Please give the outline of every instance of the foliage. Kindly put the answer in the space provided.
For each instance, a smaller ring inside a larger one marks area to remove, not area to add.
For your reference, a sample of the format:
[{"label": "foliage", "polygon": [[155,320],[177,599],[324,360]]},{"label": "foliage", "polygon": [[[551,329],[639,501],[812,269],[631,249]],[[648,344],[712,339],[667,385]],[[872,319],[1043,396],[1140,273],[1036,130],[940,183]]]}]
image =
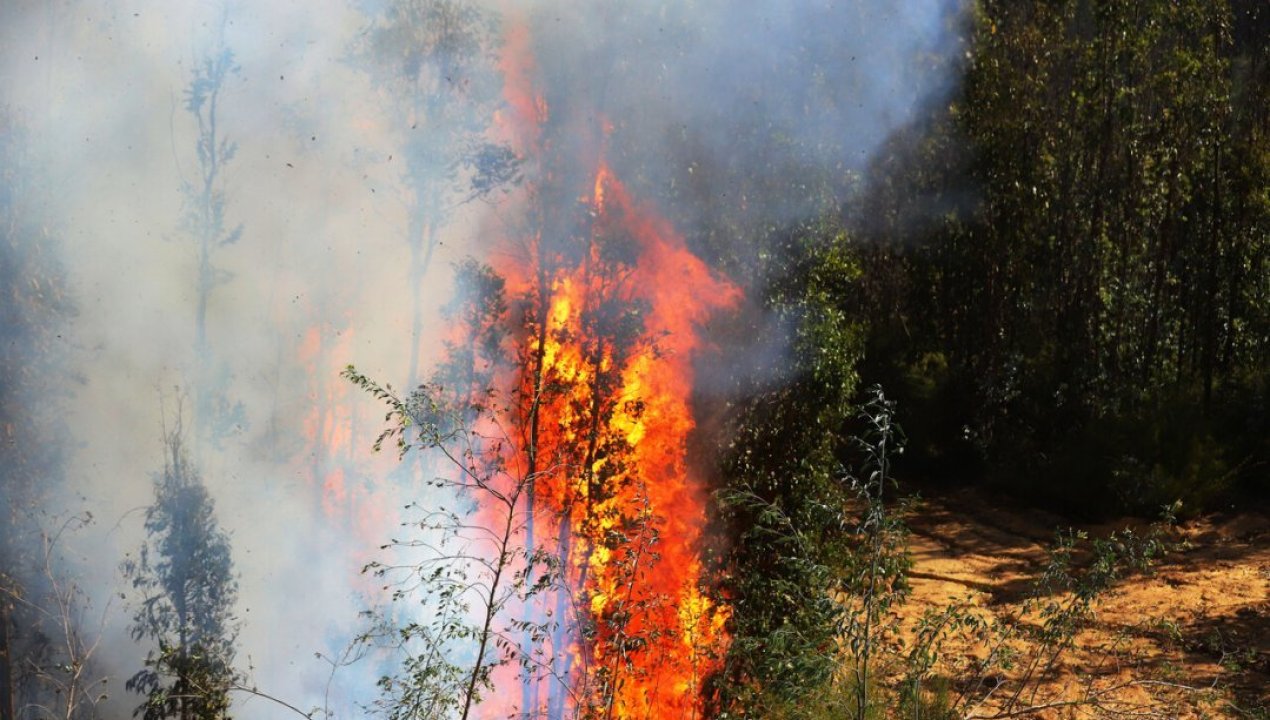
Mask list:
[{"label": "foliage", "polygon": [[1268,404],[1264,357],[1270,325],[1268,151],[1266,13],[1254,3],[1158,0],[1093,4],[1070,0],[1057,3],[983,2],[976,7],[969,30],[974,40],[961,93],[920,123],[896,135],[874,164],[870,188],[847,207],[862,241],[863,294],[838,299],[844,305],[859,298],[858,311],[870,324],[863,374],[890,386],[912,411],[913,469],[936,477],[958,472],[1080,512],[1150,509],[1181,498],[1192,511],[1239,494],[1264,497]]},{"label": "foliage", "polygon": [[230,691],[238,679],[233,665],[238,624],[234,612],[238,586],[233,570],[229,539],[219,527],[211,498],[186,450],[180,425],[165,436],[165,467],[155,480],[155,500],[146,512],[145,528],[148,536],[137,557],[126,559],[121,568],[140,597],[130,630],[133,641],[154,643],[147,653],[145,667],[126,682],[127,689],[145,696],[136,713],[148,720],[211,720],[228,716]]},{"label": "foliage", "polygon": [[[729,513],[742,514],[753,524],[741,540],[773,556],[779,573],[758,575],[734,586],[743,591],[767,587],[767,596],[744,597],[742,624],[735,631],[724,676],[737,685],[723,690],[725,712],[795,713],[805,697],[825,695],[825,703],[848,717],[869,718],[875,712],[876,658],[893,639],[893,624],[885,616],[907,596],[906,572],[909,566],[905,529],[897,513],[906,503],[887,504],[887,489],[895,486],[891,471],[892,456],[903,448],[898,428],[893,422],[893,405],[876,386],[855,415],[860,428],[854,444],[855,468],[822,488],[835,491],[810,498],[818,512],[792,516],[781,504],[792,505],[785,499],[770,501],[748,486],[721,491],[720,500]],[[786,615],[782,623],[761,624],[766,617],[755,612],[794,611],[794,602],[802,606],[798,615]]]},{"label": "foliage", "polygon": [[[1077,636],[1094,617],[1099,603],[1118,582],[1134,573],[1146,571],[1170,546],[1167,536],[1177,505],[1166,509],[1165,519],[1144,534],[1128,529],[1098,539],[1077,530],[1059,534],[1017,615],[995,619],[973,605],[952,602],[921,617],[908,640],[900,634],[897,611],[907,598],[910,563],[904,514],[912,510],[905,502],[887,504],[884,491],[893,485],[889,456],[901,448],[893,421],[894,404],[875,388],[859,412],[866,429],[860,434],[861,470],[846,477],[856,497],[840,511],[850,539],[834,566],[816,569],[836,579],[819,586],[835,628],[837,642],[821,647],[796,646],[805,656],[789,658],[789,647],[750,645],[748,652],[785,651],[784,662],[805,667],[825,666],[831,670],[790,692],[790,685],[766,679],[755,683],[751,694],[736,694],[724,713],[779,718],[847,717],[859,720],[892,717],[937,720],[1031,716],[1055,708],[1082,708],[1093,712],[1164,711],[1178,703],[1177,693],[1202,700],[1203,689],[1148,676],[1105,680],[1097,670],[1117,653],[1119,640],[1101,648],[1082,648],[1097,655],[1090,666],[1077,670],[1078,685],[1072,694],[1052,694],[1045,684],[1077,645]],[[808,552],[806,531],[774,505],[754,495],[732,491],[724,501],[753,509],[772,530],[769,545],[791,555]],[[949,650],[949,639],[987,649],[984,657],[963,668]],[[1144,691],[1146,699],[1125,700],[1122,693],[1129,688]]]},{"label": "foliage", "polygon": [[14,618],[27,622],[27,632],[5,638],[0,661],[9,664],[7,655],[15,646],[22,654],[15,674],[10,666],[0,669],[6,675],[5,682],[17,682],[9,691],[26,700],[19,707],[12,696],[4,697],[6,717],[59,717],[68,720],[83,717],[97,717],[97,706],[108,698],[105,689],[110,677],[101,674],[95,655],[100,645],[110,608],[109,601],[99,615],[93,613],[88,591],[74,572],[67,567],[71,564],[65,544],[70,535],[93,523],[92,513],[85,513],[64,518],[48,518],[50,529],[40,530],[39,579],[29,578],[24,582],[7,572],[0,571],[0,602],[5,605],[4,619]]},{"label": "foliage", "polygon": [[402,132],[401,153],[405,160],[402,181],[410,219],[406,240],[410,249],[412,335],[409,368],[412,385],[420,369],[419,347],[422,334],[422,285],[441,237],[439,233],[459,206],[506,189],[521,180],[520,160],[508,147],[487,140],[486,130],[499,96],[498,74],[494,72],[498,35],[496,18],[491,12],[468,0],[394,0],[380,4],[368,15],[367,25],[350,49],[350,60],[381,88],[392,126]]},{"label": "foliage", "polygon": [[853,671],[852,688],[855,696],[850,716],[864,719],[875,702],[870,695],[874,662],[889,639],[893,640],[886,628],[890,623],[887,617],[892,608],[904,603],[908,593],[907,573],[912,563],[907,547],[907,530],[901,518],[906,502],[895,503],[894,508],[887,504],[887,491],[896,487],[891,471],[893,456],[903,452],[902,433],[894,421],[895,403],[887,399],[879,386],[874,386],[858,412],[863,427],[856,439],[861,458],[858,471],[848,473],[847,478],[856,496],[853,505],[858,516],[851,521],[853,540],[852,552],[845,557],[835,597],[843,608],[838,623],[838,636],[848,652]]},{"label": "foliage", "polygon": [[[740,388],[734,423],[723,432],[729,438],[720,471],[725,483],[719,494],[721,519],[733,540],[722,566],[724,590],[732,599],[731,645],[719,683],[723,708],[747,705],[761,684],[765,691],[793,701],[821,683],[835,671],[835,661],[825,650],[835,643],[837,607],[830,592],[836,581],[834,569],[849,550],[850,538],[841,514],[854,492],[836,471],[847,462],[862,331],[839,301],[853,289],[858,275],[846,234],[829,224],[773,241],[763,311],[780,328],[792,349],[789,357],[774,357]],[[765,320],[740,317],[735,321],[742,327]],[[738,338],[755,331],[738,329]]]},{"label": "foliage", "polygon": [[[1087,710],[1115,714],[1131,710],[1156,712],[1168,709],[1171,700],[1150,694],[1157,687],[1199,692],[1194,688],[1137,675],[1126,681],[1100,679],[1098,671],[1117,651],[1120,638],[1100,648],[1082,648],[1097,655],[1076,673],[1080,683],[1074,694],[1046,695],[1043,684],[1078,645],[1077,634],[1094,619],[1098,604],[1118,582],[1133,574],[1145,572],[1171,547],[1167,539],[1177,506],[1166,508],[1163,519],[1143,534],[1127,528],[1103,538],[1091,538],[1083,531],[1060,532],[1049,550],[1048,562],[1033,582],[1032,588],[1018,615],[991,622],[956,604],[946,607],[942,622],[923,625],[919,643],[923,648],[940,648],[946,634],[961,634],[988,648],[988,654],[958,680],[959,691],[950,707],[962,716],[985,718],[1031,715],[1046,709],[1083,707]],[[911,667],[905,684],[914,688],[932,669],[925,660]],[[1132,686],[1147,691],[1147,700],[1126,701],[1118,693]]]},{"label": "foliage", "polygon": [[540,643],[555,625],[515,616],[532,599],[555,585],[554,557],[521,545],[527,519],[522,500],[535,476],[521,472],[508,451],[516,446],[501,424],[501,401],[493,380],[508,369],[502,321],[507,312],[504,281],[487,266],[468,260],[457,267],[460,294],[445,310],[458,340],[449,343],[431,384],[421,385],[404,398],[348,366],[342,376],[389,406],[388,426],[376,439],[375,450],[392,440],[401,456],[418,451],[435,474],[428,484],[437,489],[432,502],[409,506],[421,516],[406,523],[411,535],[381,547],[414,553],[405,562],[374,561],[365,570],[387,580],[393,602],[403,604],[404,621],[395,614],[371,613],[376,625],[362,640],[395,648],[404,655],[400,672],[381,678],[382,706],[390,717],[404,719],[467,717],[494,688],[494,673],[503,666],[519,664],[527,675],[538,675],[541,659],[520,642],[522,632]]}]

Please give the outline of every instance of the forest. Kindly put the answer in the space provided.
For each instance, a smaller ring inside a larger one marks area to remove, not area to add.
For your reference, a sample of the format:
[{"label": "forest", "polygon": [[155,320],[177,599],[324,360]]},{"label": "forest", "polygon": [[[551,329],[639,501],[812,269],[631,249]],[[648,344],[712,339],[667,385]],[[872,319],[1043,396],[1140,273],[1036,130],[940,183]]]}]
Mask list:
[{"label": "forest", "polygon": [[1270,719],[1270,6],[1262,0],[649,0],[274,0],[6,0],[0,17],[0,720],[174,719],[603,720],[954,720],[1186,718]]}]

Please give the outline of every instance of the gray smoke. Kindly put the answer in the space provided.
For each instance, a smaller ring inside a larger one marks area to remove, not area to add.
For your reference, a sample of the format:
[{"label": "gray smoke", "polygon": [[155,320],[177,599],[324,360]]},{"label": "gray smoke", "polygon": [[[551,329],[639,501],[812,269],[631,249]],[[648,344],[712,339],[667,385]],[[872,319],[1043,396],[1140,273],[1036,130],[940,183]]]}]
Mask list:
[{"label": "gray smoke", "polygon": [[[229,438],[195,453],[241,573],[241,649],[259,687],[305,709],[323,704],[330,667],[314,654],[335,655],[359,628],[358,611],[375,600],[376,589],[358,570],[396,529],[398,511],[416,492],[388,479],[396,460],[369,453],[383,411],[336,377],[345,363],[398,385],[408,376],[410,314],[405,241],[411,203],[402,181],[409,129],[387,93],[349,58],[367,23],[389,1],[276,0],[229,5],[223,40],[241,67],[224,88],[219,122],[239,151],[224,169],[227,221],[244,226],[242,240],[217,252],[226,279],[211,293],[207,334],[223,394],[244,409]],[[562,198],[590,180],[587,157],[604,120],[612,123],[609,158],[637,195],[657,204],[713,261],[754,235],[810,217],[857,180],[880,143],[951,87],[960,50],[954,0],[599,2],[543,1],[487,6],[490,15],[525,18],[532,30],[538,82],[551,108],[551,135],[566,171],[552,178]],[[118,562],[141,543],[142,507],[150,502],[152,473],[162,467],[162,400],[191,384],[201,359],[195,357],[196,254],[193,240],[181,229],[182,185],[197,173],[194,120],[182,104],[192,68],[215,44],[224,5],[200,0],[11,0],[0,7],[0,101],[24,127],[52,238],[65,264],[78,313],[67,334],[70,436],[48,439],[66,454],[66,479],[58,494],[59,513],[90,509],[100,521],[70,541],[86,560],[72,565],[102,608],[122,590]],[[487,234],[515,212],[495,196],[460,207],[447,222],[422,295],[430,312],[450,295],[449,262],[498,246]],[[109,667],[118,716],[136,705],[121,689],[145,653],[126,637],[127,614],[116,598],[98,659]],[[370,662],[339,672],[330,688],[340,711],[373,697],[376,667]],[[239,717],[284,715],[257,699],[242,706]],[[433,313],[422,340],[426,359],[442,328]]]}]

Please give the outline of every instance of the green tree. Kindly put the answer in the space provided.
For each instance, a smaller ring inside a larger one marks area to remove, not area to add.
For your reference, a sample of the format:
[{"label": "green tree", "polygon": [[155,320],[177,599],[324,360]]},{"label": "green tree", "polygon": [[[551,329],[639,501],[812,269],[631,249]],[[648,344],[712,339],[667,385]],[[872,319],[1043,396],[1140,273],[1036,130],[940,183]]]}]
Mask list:
[{"label": "green tree", "polygon": [[1148,510],[1181,497],[1193,508],[1254,485],[1265,461],[1266,380],[1263,361],[1269,307],[1265,267],[1267,244],[1265,85],[1263,17],[1239,2],[1089,2],[1058,3],[982,2],[972,15],[972,48],[961,93],[927,120],[898,135],[874,165],[869,191],[853,202],[866,280],[862,317],[871,325],[864,373],[894,389],[916,417],[909,427],[917,457],[931,469],[978,466],[998,482],[1078,509],[1097,496],[1101,507]]},{"label": "green tree", "polygon": [[135,713],[149,720],[211,720],[227,717],[230,703],[229,693],[238,677],[233,665],[238,624],[234,613],[237,591],[229,539],[216,520],[213,501],[186,451],[180,425],[165,436],[165,465],[154,481],[154,502],[146,511],[145,527],[148,537],[136,557],[125,560],[122,570],[140,596],[130,630],[134,641],[151,643],[143,669],[127,681],[126,688],[145,697]]},{"label": "green tree", "polygon": [[[723,457],[720,515],[733,541],[722,566],[725,590],[732,599],[731,644],[718,685],[724,709],[736,710],[775,698],[795,699],[822,685],[838,668],[834,647],[839,609],[832,596],[838,566],[850,549],[850,531],[843,523],[841,510],[854,495],[840,474],[848,459],[864,327],[852,314],[849,302],[860,279],[849,238],[839,226],[828,222],[772,238],[763,301],[766,320],[785,332],[788,355],[773,357],[742,390],[734,424],[724,431],[729,439]],[[756,331],[741,329],[728,335],[741,338]],[[738,317],[741,328],[759,319]]]}]

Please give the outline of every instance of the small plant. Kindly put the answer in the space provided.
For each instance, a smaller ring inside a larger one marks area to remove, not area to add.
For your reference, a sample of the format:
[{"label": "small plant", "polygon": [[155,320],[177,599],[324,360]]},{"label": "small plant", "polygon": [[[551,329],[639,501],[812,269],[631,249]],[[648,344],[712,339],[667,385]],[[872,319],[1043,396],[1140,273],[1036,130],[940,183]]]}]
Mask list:
[{"label": "small plant", "polygon": [[797,521],[779,505],[763,498],[752,487],[744,486],[720,494],[721,504],[755,519],[750,533],[763,533],[762,541],[781,552],[781,561],[797,569],[797,576],[812,581],[796,586],[779,585],[774,589],[804,603],[821,605],[834,633],[828,644],[817,644],[815,637],[800,634],[793,627],[773,635],[756,652],[782,653],[788,657],[786,670],[799,670],[807,674],[797,695],[778,695],[760,688],[745,702],[768,718],[846,718],[865,720],[884,717],[895,699],[885,680],[895,661],[898,642],[890,612],[908,597],[907,573],[912,564],[907,545],[908,532],[901,518],[910,505],[906,499],[889,499],[896,485],[891,473],[892,458],[903,449],[902,433],[894,421],[894,403],[876,386],[856,415],[862,428],[855,441],[859,464],[840,475],[842,505],[822,508],[811,523]]},{"label": "small plant", "polygon": [[[821,587],[833,603],[838,642],[831,648],[808,651],[840,669],[809,685],[802,697],[784,697],[758,690],[750,706],[766,717],[931,720],[1001,720],[1060,712],[1090,712],[1109,715],[1160,711],[1176,705],[1180,697],[1201,691],[1170,677],[1105,678],[1099,671],[1126,653],[1130,629],[1098,648],[1079,647],[1078,637],[1094,617],[1098,606],[1116,584],[1135,573],[1146,572],[1171,546],[1168,535],[1178,506],[1165,507],[1163,519],[1144,533],[1128,529],[1098,539],[1082,531],[1059,532],[1029,594],[1015,615],[995,618],[966,599],[927,611],[903,637],[894,611],[909,597],[908,574],[912,566],[904,515],[914,509],[913,500],[896,497],[891,459],[902,450],[902,435],[894,420],[895,404],[875,387],[857,414],[863,426],[855,442],[859,460],[843,480],[850,491],[837,519],[847,543],[834,564],[821,567],[830,581]],[[780,508],[744,488],[721,497],[726,506],[745,508],[792,558],[817,559],[815,528],[801,526]],[[1074,650],[1080,649],[1085,667],[1077,672],[1077,684],[1056,690],[1051,682]],[[946,648],[953,641],[986,649],[986,654],[968,666],[954,664]],[[1124,697],[1130,688],[1144,692],[1150,700],[1134,705]]]},{"label": "small plant", "polygon": [[[1162,520],[1143,535],[1128,528],[1104,538],[1091,538],[1083,531],[1060,532],[1049,552],[1049,561],[1034,582],[1031,592],[1016,615],[991,622],[965,606],[950,606],[937,621],[928,621],[919,633],[919,647],[940,647],[946,636],[958,634],[971,641],[988,647],[988,652],[958,684],[959,690],[949,707],[959,717],[986,720],[1034,715],[1043,711],[1079,708],[1113,714],[1128,711],[1129,705],[1120,696],[1131,687],[1148,690],[1190,690],[1185,686],[1174,682],[1144,678],[1099,682],[1097,670],[1123,650],[1124,634],[1094,651],[1098,657],[1077,674],[1081,680],[1075,693],[1067,689],[1055,692],[1047,684],[1069,653],[1077,646],[1077,636],[1094,616],[1098,604],[1116,583],[1134,572],[1146,572],[1169,547],[1166,536],[1173,517],[1170,507]],[[935,651],[910,657],[910,683],[916,683],[938,663]],[[1154,699],[1145,706],[1157,711],[1167,702]]]},{"label": "small plant", "polygon": [[[19,608],[32,620],[33,630],[45,645],[39,653],[33,652],[24,658],[25,671],[38,689],[22,714],[34,717],[62,718],[97,717],[99,705],[106,701],[109,676],[103,674],[95,655],[101,644],[111,607],[109,601],[98,613],[93,611],[91,599],[80,578],[65,569],[69,560],[64,537],[82,530],[93,522],[92,513],[87,511],[69,516],[49,519],[50,527],[39,531],[40,546],[37,558],[42,577],[26,585],[0,569],[0,624],[0,632],[7,632],[12,611]],[[0,704],[0,714],[9,719],[12,707]],[[9,673],[12,669],[0,665],[0,672]],[[10,659],[0,652],[0,663]],[[0,651],[9,649],[7,638]]]},{"label": "small plant", "polygon": [[839,598],[843,605],[840,617],[839,633],[850,655],[854,696],[851,717],[864,719],[873,703],[870,693],[875,680],[876,663],[888,634],[883,620],[891,608],[904,602],[909,592],[907,574],[912,564],[907,544],[908,532],[901,516],[908,502],[902,501],[888,506],[888,490],[895,489],[896,483],[891,474],[892,458],[903,451],[903,435],[894,420],[895,403],[887,399],[879,386],[874,386],[858,414],[864,428],[855,441],[862,459],[857,470],[846,473],[846,479],[855,495],[856,518],[844,517],[857,541],[853,552],[849,554],[839,588]]}]

